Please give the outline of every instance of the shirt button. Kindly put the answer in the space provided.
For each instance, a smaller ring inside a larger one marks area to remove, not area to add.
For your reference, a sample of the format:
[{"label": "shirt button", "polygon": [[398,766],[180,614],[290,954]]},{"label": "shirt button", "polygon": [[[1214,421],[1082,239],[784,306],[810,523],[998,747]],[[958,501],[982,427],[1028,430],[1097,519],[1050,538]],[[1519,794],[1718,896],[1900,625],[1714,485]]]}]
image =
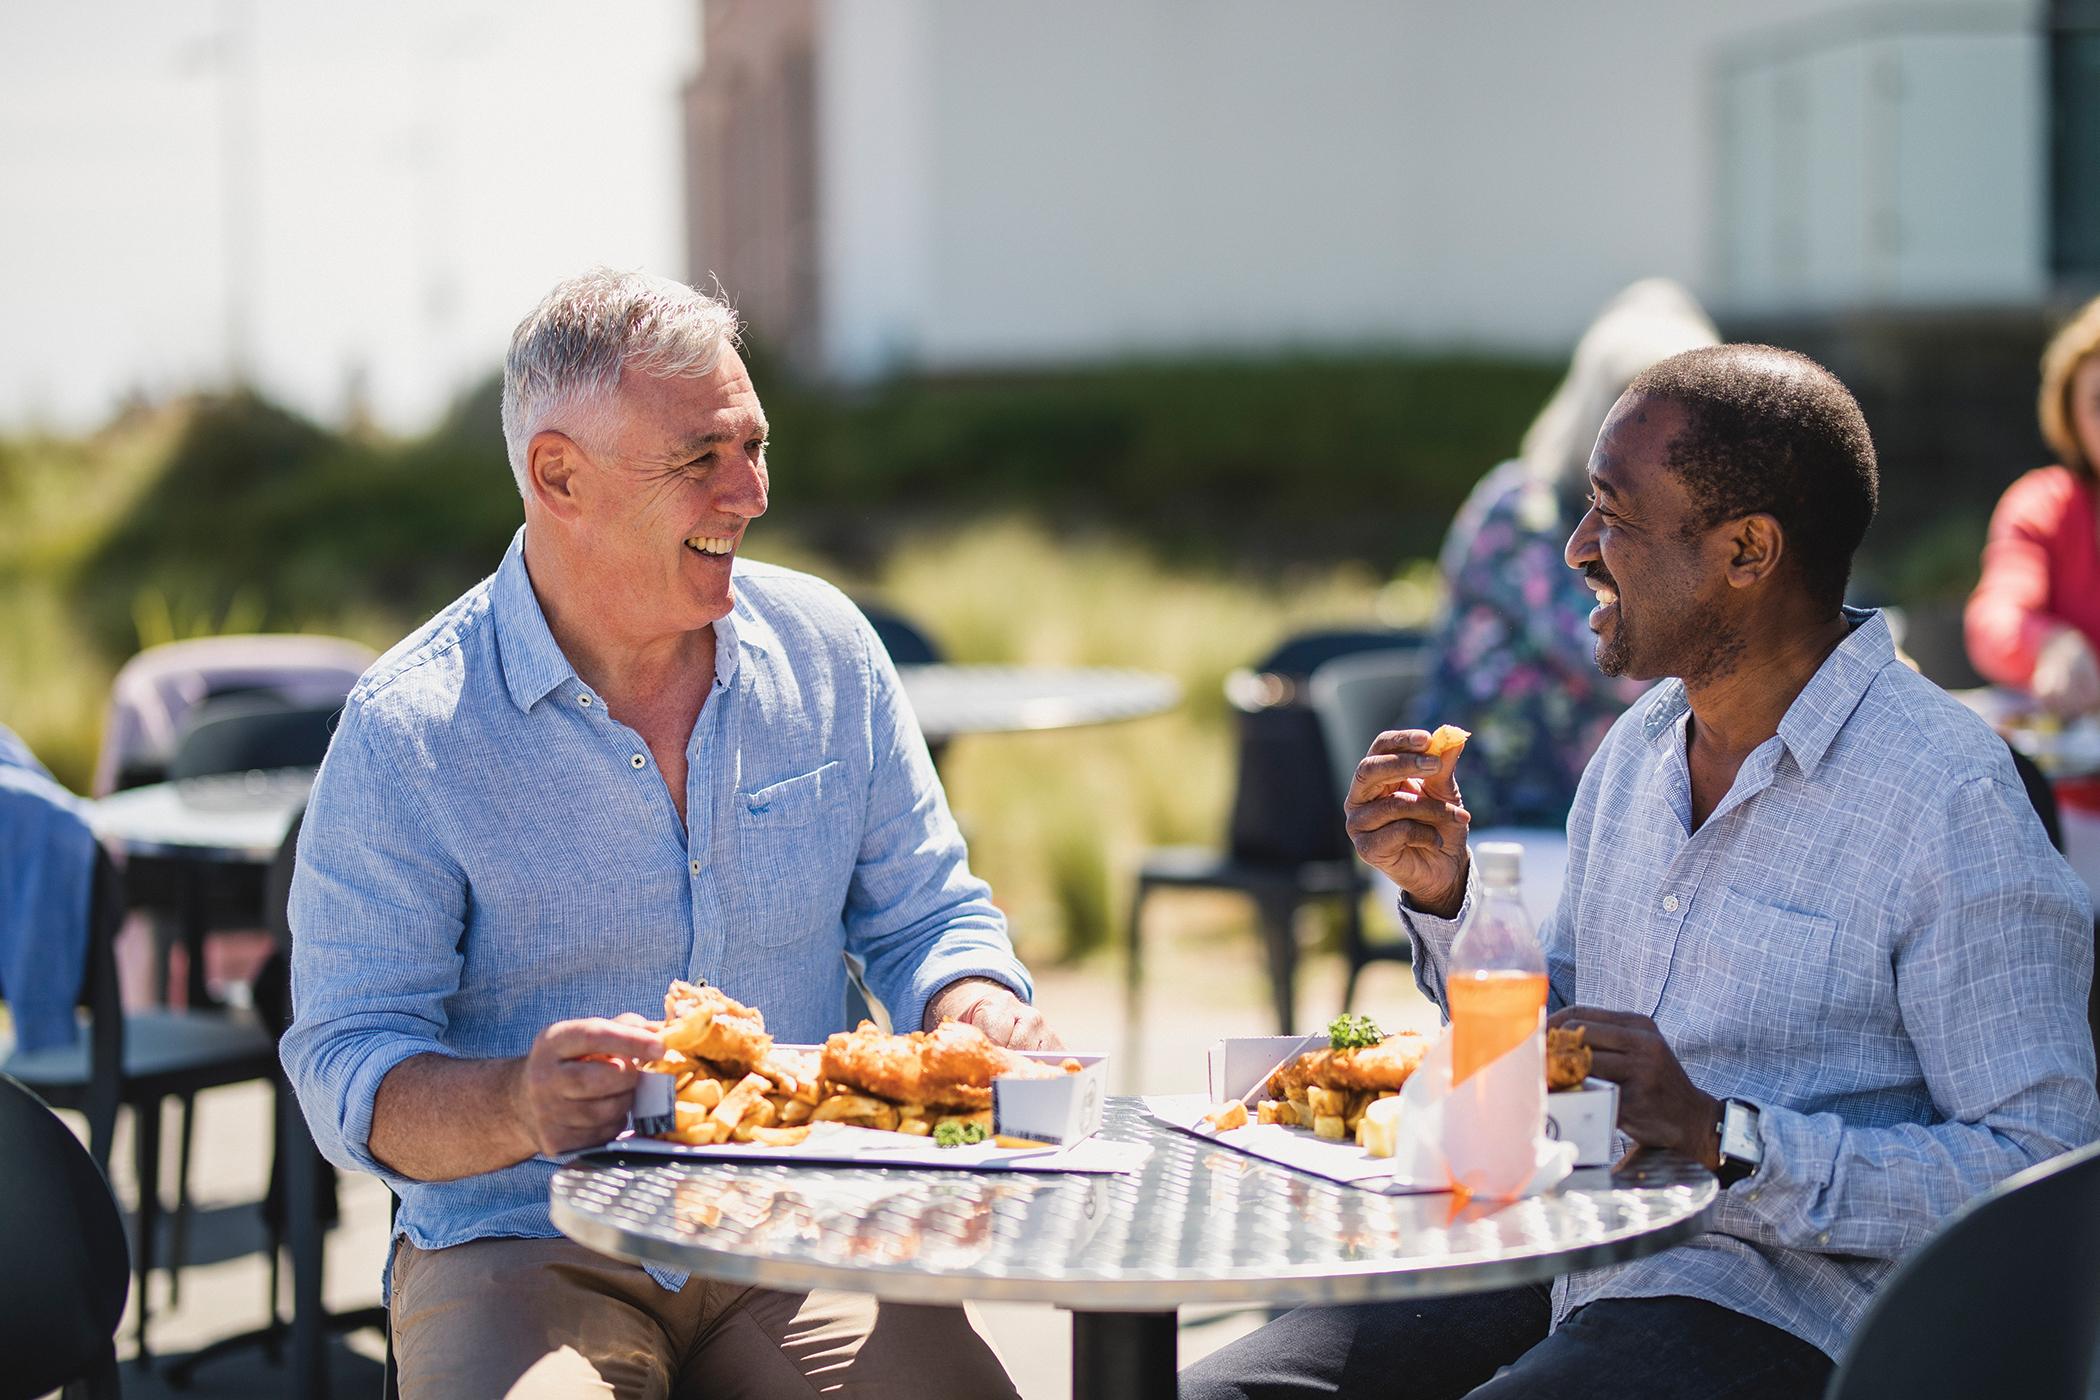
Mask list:
[{"label": "shirt button", "polygon": [[576,698],[580,706],[589,707],[593,702],[591,695],[587,693],[580,693]]},{"label": "shirt button", "polygon": [[702,865],[700,861],[696,859],[690,862],[690,871],[692,875],[697,876],[701,874]]},{"label": "shirt button", "polygon": [[644,754],[637,752],[631,756],[630,761],[632,767],[638,770],[645,767],[647,761]]},{"label": "shirt button", "polygon": [[1665,912],[1673,913],[1679,909],[1679,899],[1674,895],[1666,895],[1662,901],[1662,908]]},{"label": "shirt button", "polygon": [[1820,1244],[1828,1245],[1830,1241],[1830,1233],[1824,1232],[1817,1237]]}]

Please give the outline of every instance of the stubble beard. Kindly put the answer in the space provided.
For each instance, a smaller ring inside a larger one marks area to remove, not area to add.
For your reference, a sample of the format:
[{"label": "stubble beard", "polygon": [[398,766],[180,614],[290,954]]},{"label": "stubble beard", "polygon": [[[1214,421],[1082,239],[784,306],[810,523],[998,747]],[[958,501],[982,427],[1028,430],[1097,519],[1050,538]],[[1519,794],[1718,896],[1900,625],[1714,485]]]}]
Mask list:
[{"label": "stubble beard", "polygon": [[[1672,655],[1636,679],[1651,679],[1673,674],[1692,687],[1708,685],[1734,673],[1746,647],[1739,629],[1716,608],[1704,607],[1694,610],[1663,649]],[[1634,663],[1634,645],[1624,600],[1621,595],[1612,632],[1598,639],[1594,661],[1601,674],[1614,678],[1626,677]]]}]

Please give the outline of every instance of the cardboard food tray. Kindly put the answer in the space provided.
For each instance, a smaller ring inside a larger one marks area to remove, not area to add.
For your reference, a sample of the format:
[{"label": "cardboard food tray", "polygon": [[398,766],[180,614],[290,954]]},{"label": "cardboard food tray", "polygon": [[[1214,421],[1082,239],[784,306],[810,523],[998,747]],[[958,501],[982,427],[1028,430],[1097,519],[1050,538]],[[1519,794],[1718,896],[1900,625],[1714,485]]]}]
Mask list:
[{"label": "cardboard food tray", "polygon": [[[1094,1140],[1102,1119],[1105,1099],[1105,1055],[1058,1052],[1027,1052],[1028,1058],[1054,1065],[1076,1059],[1082,1070],[1052,1079],[999,1078],[993,1082],[995,1131],[1001,1135],[1028,1138],[1049,1145],[1035,1148],[1002,1148],[989,1141],[967,1147],[941,1148],[926,1138],[829,1122],[816,1124],[802,1143],[784,1146],[742,1142],[692,1146],[626,1133],[603,1145],[565,1156],[562,1161],[585,1155],[648,1156],[699,1160],[924,1167],[989,1171],[1120,1173],[1136,1170],[1146,1155],[1143,1146]],[[821,1047],[783,1046],[803,1051]]]},{"label": "cardboard food tray", "polygon": [[[1323,1045],[1325,1035],[1231,1038],[1212,1047],[1209,1054],[1209,1093],[1146,1098],[1147,1110],[1163,1122],[1206,1140],[1317,1176],[1385,1194],[1412,1194],[1447,1190],[1447,1181],[1420,1182],[1394,1178],[1392,1159],[1370,1157],[1352,1140],[1319,1139],[1309,1129],[1253,1123],[1221,1133],[1209,1129],[1202,1116],[1221,1103],[1238,1096],[1287,1055]],[[1613,1160],[1612,1141],[1617,1109],[1617,1086],[1592,1078],[1582,1089],[1547,1095],[1547,1136],[1577,1142],[1577,1166],[1607,1165]],[[1265,1092],[1248,1096],[1249,1108],[1269,1097]]]}]

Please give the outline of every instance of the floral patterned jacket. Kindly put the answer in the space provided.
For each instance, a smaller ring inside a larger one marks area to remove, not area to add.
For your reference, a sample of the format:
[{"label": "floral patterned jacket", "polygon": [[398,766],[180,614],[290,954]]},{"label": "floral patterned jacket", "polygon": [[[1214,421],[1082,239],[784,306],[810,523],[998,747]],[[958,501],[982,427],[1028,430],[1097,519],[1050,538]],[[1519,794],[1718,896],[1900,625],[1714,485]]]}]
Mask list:
[{"label": "floral patterned jacket", "polygon": [[1460,786],[1476,826],[1564,826],[1582,771],[1614,720],[1646,687],[1600,674],[1594,663],[1594,638],[1586,623],[1594,601],[1580,574],[1564,562],[1564,546],[1574,525],[1549,484],[1536,480],[1521,461],[1511,460],[1491,471],[1471,492],[1448,533],[1439,561],[1449,593],[1433,639],[1434,661],[1413,721],[1425,727],[1453,722],[1474,732],[1460,767]]}]

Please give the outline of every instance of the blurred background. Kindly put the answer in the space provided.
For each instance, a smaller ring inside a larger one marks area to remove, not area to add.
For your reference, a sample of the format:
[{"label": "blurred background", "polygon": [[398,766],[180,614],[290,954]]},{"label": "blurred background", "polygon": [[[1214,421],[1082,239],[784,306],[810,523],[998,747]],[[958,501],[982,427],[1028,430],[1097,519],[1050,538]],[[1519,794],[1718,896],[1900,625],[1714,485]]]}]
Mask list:
[{"label": "blurred background", "polygon": [[[752,551],[823,572],[914,617],[953,659],[1139,665],[1177,674],[1189,699],[1174,715],[1086,735],[963,741],[945,765],[979,858],[1036,956],[1080,954],[1107,941],[1133,849],[1214,836],[1231,796],[1225,673],[1313,622],[1422,622],[1437,603],[1431,556],[1470,485],[1514,450],[1596,308],[1638,276],[1679,279],[1732,338],[1769,339],[1819,356],[1859,392],[1883,453],[1884,503],[1854,593],[1949,619],[1972,580],[1990,503],[2016,474],[2047,459],[2032,423],[2034,364],[2053,317],[2100,283],[2100,32],[2090,3],[1775,1],[1749,9],[1624,0],[1592,6],[1080,0],[1055,8],[949,0],[635,0],[618,8],[441,0],[330,7],[135,2],[0,10],[0,322],[0,713],[69,784],[85,790],[111,674],[144,644],[257,628],[341,633],[382,647],[492,567],[519,516],[498,436],[495,377],[510,326],[555,279],[595,261],[718,281],[749,318],[753,365],[776,430],[775,506]],[[1929,669],[1962,662],[1921,629],[1911,639]]]},{"label": "blurred background", "polygon": [[[1854,602],[1903,606],[1908,650],[1943,685],[1973,685],[1959,630],[1993,502],[2017,475],[2050,460],[2034,424],[2037,358],[2055,323],[2100,288],[2100,0],[1763,0],[1762,4],[1181,0],[622,0],[373,0],[353,6],[115,0],[94,6],[0,5],[0,715],[71,789],[89,791],[117,669],[156,643],[261,630],[335,634],[381,650],[493,568],[521,516],[497,424],[500,363],[512,326],[556,280],[596,262],[718,283],[749,321],[749,362],[773,425],[773,507],[748,546],[911,618],[951,661],[1139,668],[1172,676],[1185,698],[1167,714],[1079,731],[960,737],[940,760],[953,805],[1068,1038],[1117,1026],[1112,955],[1148,849],[1220,840],[1253,799],[1237,786],[1247,736],[1227,680],[1306,629],[1426,629],[1445,602],[1436,557],[1462,501],[1524,441],[1598,310],[1638,278],[1681,283],[1727,338],[1771,341],[1821,358],[1859,395],[1881,451],[1884,503],[1854,578]],[[1255,910],[1217,891],[1148,911],[1151,1054],[1119,1087],[1175,1087],[1196,1039],[1270,1020]],[[206,1212],[258,1194],[256,1127],[203,1140],[197,1175]],[[330,1257],[330,1297],[366,1298],[387,1226],[368,1182],[342,1196],[363,1246]],[[1307,1023],[1338,1006],[1345,929],[1308,911]],[[1392,964],[1358,1001],[1398,1024],[1435,1016]],[[213,1337],[225,1285],[167,1313],[170,1346]]]}]

